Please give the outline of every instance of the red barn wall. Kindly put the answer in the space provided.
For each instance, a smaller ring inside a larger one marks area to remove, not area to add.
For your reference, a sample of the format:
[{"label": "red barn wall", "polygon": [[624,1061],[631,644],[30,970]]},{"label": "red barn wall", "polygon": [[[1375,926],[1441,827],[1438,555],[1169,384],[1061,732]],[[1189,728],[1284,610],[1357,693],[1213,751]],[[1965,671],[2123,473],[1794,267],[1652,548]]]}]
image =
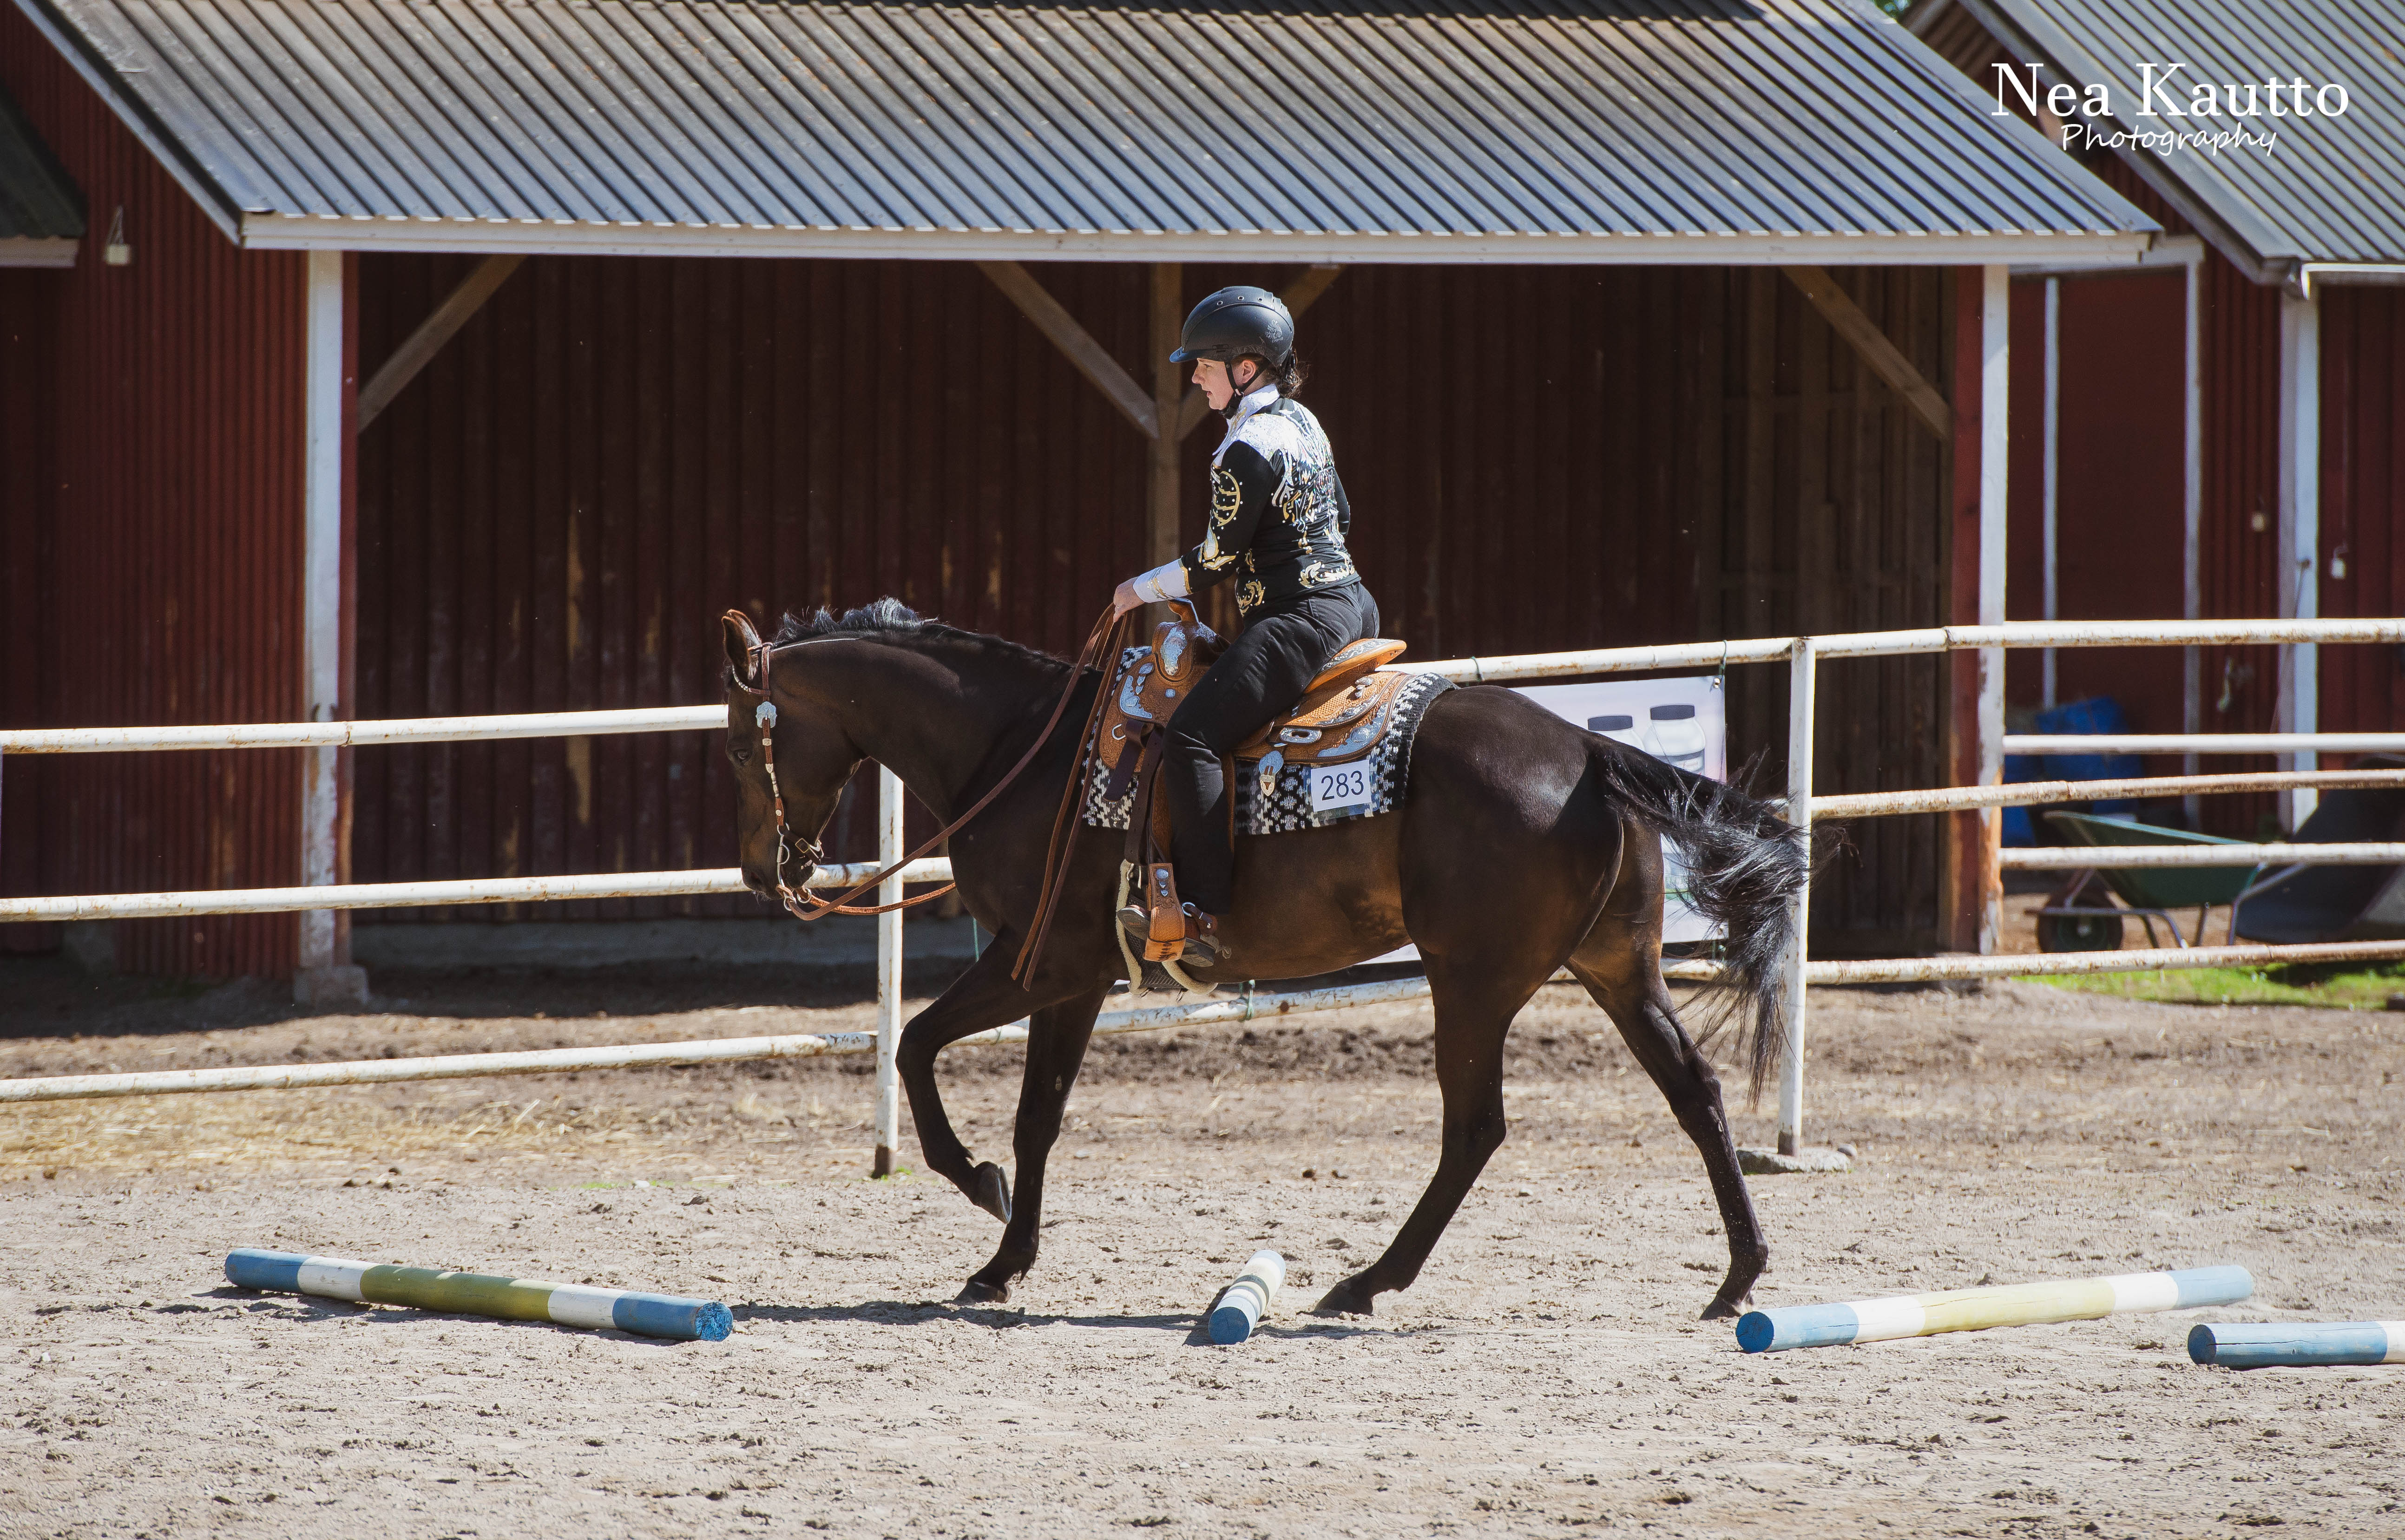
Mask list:
[{"label": "red barn wall", "polygon": [[[2199,555],[2202,618],[2269,618],[2276,613],[2279,291],[2254,284],[2208,245],[2200,276],[2202,488]],[[2117,555],[2135,586],[2170,602],[2146,608],[2165,619],[2183,613],[2178,524],[2163,544],[2160,509],[2179,506],[2185,319],[2166,311],[2163,298],[2134,289],[2128,317],[2092,315],[2074,332],[2070,297],[2105,299],[2105,284],[2147,282],[2134,276],[2066,280],[2062,511],[2066,561],[2074,539],[2069,511],[2074,493],[2070,402],[2075,388],[2102,391],[2091,427],[2119,421],[2124,437],[2100,430],[2078,483],[2108,490],[2125,519],[2136,521]],[[2039,285],[2016,283],[2009,612],[2016,620],[2042,615],[2038,539]],[[2184,693],[2177,651],[2151,649],[2062,652],[2060,698],[2071,699],[2106,682],[2145,729],[2176,730],[2183,721]],[[2274,648],[2210,647],[2200,650],[2203,732],[2259,732],[2274,727],[2278,663]],[[2380,695],[2377,662],[2363,649],[2323,650],[2323,721]],[[1924,38],[1987,91],[1995,40],[1957,7],[1933,22]],[[2195,230],[2118,157],[2099,153],[2083,163],[2175,235]],[[2273,799],[2266,795],[2202,798],[2203,827],[2215,833],[2253,835]],[[2035,656],[2015,656],[2008,665],[2008,701],[2018,707],[2040,699]],[[2323,330],[2326,447],[2339,380],[2331,356],[2342,314],[2326,308]],[[2130,613],[2114,582],[2114,549],[2099,531],[2103,552],[2101,598]],[[2362,595],[2336,595],[2324,566],[2321,612],[2335,615]],[[2129,351],[2117,356],[2098,346],[2097,322],[2120,332]],[[2215,757],[2212,769],[2270,768],[2271,760]],[[2067,567],[2061,613],[2068,619],[2096,618],[2074,607]],[[2075,387],[2070,359],[2093,355],[2097,366]],[[2324,530],[2335,511],[2325,469]],[[2141,464],[2168,478],[2159,485],[2136,472]],[[2346,697],[2332,694],[2334,676],[2346,679]],[[2152,760],[2149,770],[2171,771],[2176,761]]]},{"label": "red barn wall", "polygon": [[[2060,279],[2058,434],[2058,614],[2063,620],[2177,620],[2184,612],[2185,275],[2176,270]],[[2045,279],[2032,277],[2013,284],[2007,615],[2017,621],[2044,619]],[[2058,701],[2109,694],[2123,706],[2133,732],[2183,732],[2183,658],[2179,649],[2057,650]],[[2043,702],[2043,653],[2020,649],[2007,657],[2007,706],[2032,708]],[[2150,771],[2178,773],[2175,757],[2149,766]]]},{"label": "red barn wall", "polygon": [[[41,720],[43,681],[56,663],[42,590],[55,528],[51,507],[56,416],[54,329],[62,275],[52,270],[0,269],[0,721],[18,723]],[[34,791],[38,765],[21,758],[11,780],[0,780],[0,893],[22,894],[39,892],[44,820]],[[53,948],[59,938],[56,925],[0,925],[0,954]]]},{"label": "red barn wall", "polygon": [[[2405,288],[2332,287],[2320,289],[2323,361],[2321,605],[2325,616],[2392,616],[2405,614]],[[2405,648],[2336,647],[2321,650],[2321,711],[2325,730],[2395,731],[2405,719]],[[2332,564],[2342,557],[2343,577]]]},{"label": "red barn wall", "polygon": [[[2268,618],[2276,614],[2279,335],[2279,293],[2253,283],[2208,245],[2200,274],[2202,492],[2200,525],[2201,618]],[[2172,467],[2169,497],[2176,497],[2182,427],[2178,409],[2184,345],[2176,316],[2164,310],[2151,325],[2159,339],[2144,347],[2150,364],[2105,359],[2101,367],[2105,385],[2156,399],[2146,440],[2101,441],[2089,474],[2111,478],[2116,456]],[[2275,729],[2277,656],[2272,647],[2214,647],[2201,649],[2202,732],[2264,732]],[[2127,167],[2106,156],[2089,168],[2173,233],[2192,233],[2192,227]],[[2252,836],[2273,801],[2267,795],[2201,798],[2202,825],[2208,832]],[[2178,525],[2174,522],[2160,554],[2132,543],[2125,554],[2131,569],[2170,572],[2168,619],[2180,615]],[[2148,725],[2158,717],[2178,731],[2181,698],[2173,650],[2159,649],[2172,672],[2168,697],[2158,681],[2144,694]],[[2203,766],[2216,771],[2273,767],[2269,758],[2215,757]],[[2109,668],[2131,661],[2137,651],[2091,651],[2094,665]],[[2079,286],[2145,282],[2133,277],[2079,280]],[[2154,761],[2149,769],[2173,773],[2174,761]],[[2324,668],[2344,649],[2324,649]],[[2016,383],[2017,422],[2023,395]],[[2332,332],[2325,317],[2325,349]]]},{"label": "red barn wall", "polygon": [[[358,715],[369,717],[694,703],[720,693],[717,613],[854,605],[886,594],[954,623],[1069,651],[1116,583],[1143,562],[1144,441],[975,268],[959,263],[537,259],[527,262],[364,435],[359,449]],[[1696,357],[1681,329],[1705,282],[1677,271],[1354,269],[1303,317],[1308,400],[1329,427],[1356,513],[1354,546],[1394,634],[1427,657],[1687,638],[1697,631],[1694,412],[1679,383]],[[732,864],[720,746],[702,734],[364,750],[356,756],[355,875],[361,881]],[[469,269],[467,258],[370,256],[359,261],[361,364],[370,372]],[[1148,274],[1140,265],[1044,264],[1036,273],[1113,356],[1146,379]],[[545,917],[755,911],[747,900],[545,905]],[[1199,539],[1205,462],[1218,437],[1208,420],[1186,441],[1188,538]],[[868,819],[837,817],[845,853],[865,856]],[[1189,297],[1256,273],[1191,270]]]},{"label": "red barn wall", "polygon": [[[928,614],[1065,651],[1143,554],[1144,441],[973,266],[946,263],[538,259],[527,261],[363,437],[359,450],[359,714],[366,717],[686,704],[720,694],[716,615],[899,597]],[[1346,272],[1301,320],[1309,403],[1329,428],[1356,516],[1352,543],[1393,635],[1428,658],[1775,633],[1804,617],[1827,629],[1933,623],[1939,599],[1938,446],[1920,432],[1781,278],[1707,270],[1358,268]],[[698,733],[365,750],[356,755],[355,876],[360,881],[731,864],[734,859],[720,746]],[[1832,791],[1927,783],[1941,721],[1931,666],[1907,663],[1832,670],[1824,782]],[[360,361],[369,373],[468,271],[467,259],[389,255],[360,260]],[[1864,865],[1821,889],[1832,915],[1906,931],[1936,859],[1927,838],[1901,828],[1864,834]],[[1145,379],[1148,275],[1137,265],[1044,264],[1037,274],[1116,358]],[[1865,302],[1937,371],[1941,279],[1928,272],[1857,276]],[[1784,753],[1783,679],[1775,670],[1732,681],[1738,752]],[[747,899],[544,905],[546,917],[759,912]],[[1218,437],[1207,422],[1185,444],[1187,538],[1199,539],[1205,462]],[[837,815],[837,853],[866,856],[868,819]],[[1188,297],[1260,272],[1193,269]],[[413,909],[387,922],[468,917]]]},{"label": "red barn wall", "polygon": [[[0,7],[0,77],[87,197],[91,236],[73,270],[0,289],[8,331],[47,324],[50,352],[41,495],[9,504],[4,591],[10,601],[8,693],[0,702],[10,725],[160,724],[292,720],[299,712],[302,259],[238,251],[12,7]],[[7,891],[69,893],[280,885],[297,881],[298,756],[263,751],[12,758],[6,766]],[[207,974],[289,973],[297,928],[288,915],[124,922],[115,930],[120,964],[143,971]],[[130,267],[104,267],[98,246],[118,207],[134,253]]]}]

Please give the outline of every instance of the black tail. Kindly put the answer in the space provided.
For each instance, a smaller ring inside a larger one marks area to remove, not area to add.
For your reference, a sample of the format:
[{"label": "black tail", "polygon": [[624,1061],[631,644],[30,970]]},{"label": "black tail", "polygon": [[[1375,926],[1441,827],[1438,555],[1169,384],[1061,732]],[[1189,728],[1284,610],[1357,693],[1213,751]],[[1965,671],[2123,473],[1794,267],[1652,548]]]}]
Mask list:
[{"label": "black tail", "polygon": [[1778,975],[1793,931],[1789,901],[1804,887],[1812,861],[1805,836],[1768,805],[1727,784],[1698,777],[1609,738],[1591,735],[1593,759],[1602,780],[1638,819],[1681,848],[1689,870],[1688,903],[1726,934],[1720,986],[1728,991],[1726,1003],[1699,1034],[1708,1039],[1733,1016],[1751,1015],[1753,1029],[1745,1047],[1751,1095],[1757,1096],[1786,1043],[1786,1024]]}]

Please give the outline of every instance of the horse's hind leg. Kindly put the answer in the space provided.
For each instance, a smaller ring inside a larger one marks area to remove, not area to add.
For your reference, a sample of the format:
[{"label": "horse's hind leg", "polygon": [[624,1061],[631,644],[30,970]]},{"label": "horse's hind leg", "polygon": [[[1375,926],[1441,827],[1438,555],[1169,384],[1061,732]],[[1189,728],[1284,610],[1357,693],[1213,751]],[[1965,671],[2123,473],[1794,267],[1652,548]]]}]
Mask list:
[{"label": "horse's hind leg", "polygon": [[942,995],[906,1025],[896,1053],[896,1071],[907,1094],[928,1169],[949,1179],[980,1207],[1006,1224],[1012,1213],[1009,1182],[1002,1168],[992,1161],[977,1165],[951,1126],[935,1080],[935,1062],[940,1050],[962,1038],[1010,1023],[1042,1001],[1031,996],[1010,976],[1018,938],[1006,931]]},{"label": "horse's hind leg", "polygon": [[1568,965],[1614,1023],[1703,1156],[1730,1246],[1730,1265],[1723,1285],[1703,1313],[1704,1320],[1739,1315],[1767,1262],[1768,1249],[1736,1156],[1717,1077],[1708,1059],[1682,1028],[1658,968],[1658,952],[1607,916]]},{"label": "horse's hind leg", "polygon": [[1336,1284],[1318,1303],[1318,1313],[1371,1313],[1375,1295],[1410,1286],[1476,1179],[1507,1135],[1502,1088],[1504,1044],[1512,1019],[1533,993],[1537,984],[1498,983],[1488,968],[1451,966],[1431,957],[1428,967],[1435,1015],[1434,1050],[1443,1113],[1441,1162],[1421,1198],[1377,1262]]},{"label": "horse's hind leg", "polygon": [[966,1303],[998,1303],[1007,1299],[1011,1284],[1034,1267],[1039,1245],[1044,1175],[1048,1158],[1061,1128],[1065,1103],[1088,1047],[1094,1023],[1109,986],[1095,982],[1082,996],[1033,1013],[1014,1135],[1019,1196],[995,1254],[965,1285],[958,1298]]}]

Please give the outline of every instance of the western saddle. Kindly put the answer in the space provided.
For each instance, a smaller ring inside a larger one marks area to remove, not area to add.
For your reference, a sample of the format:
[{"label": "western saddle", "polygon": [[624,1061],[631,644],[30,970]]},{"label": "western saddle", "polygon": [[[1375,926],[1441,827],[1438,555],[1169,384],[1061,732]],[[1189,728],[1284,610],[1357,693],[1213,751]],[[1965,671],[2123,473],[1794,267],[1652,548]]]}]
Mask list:
[{"label": "western saddle", "polygon": [[[1114,804],[1132,793],[1126,860],[1130,873],[1143,873],[1143,905],[1149,914],[1149,933],[1142,954],[1146,960],[1174,961],[1183,955],[1190,923],[1179,902],[1167,853],[1170,833],[1167,805],[1153,795],[1169,719],[1225,651],[1227,643],[1183,605],[1173,605],[1173,617],[1158,625],[1150,648],[1128,648],[1107,685],[1110,693],[1097,724],[1093,756],[1102,767],[1102,799]],[[1344,646],[1328,660],[1297,703],[1237,747],[1229,775],[1255,774],[1267,792],[1285,765],[1342,763],[1367,757],[1391,722],[1394,696],[1411,676],[1383,667],[1407,651],[1402,641],[1367,637]]]}]

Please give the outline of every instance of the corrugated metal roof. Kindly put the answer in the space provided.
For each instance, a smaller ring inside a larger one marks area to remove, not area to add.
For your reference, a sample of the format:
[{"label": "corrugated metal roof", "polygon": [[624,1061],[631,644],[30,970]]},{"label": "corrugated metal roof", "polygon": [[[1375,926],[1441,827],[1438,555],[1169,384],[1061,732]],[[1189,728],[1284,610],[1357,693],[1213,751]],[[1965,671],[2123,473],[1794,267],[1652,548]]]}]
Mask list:
[{"label": "corrugated metal roof", "polygon": [[[2405,263],[2405,7],[2397,0],[1958,0],[2020,59],[2044,64],[2075,86],[2106,85],[2119,127],[2151,131],[2247,131],[2276,135],[2271,148],[2207,147],[2190,143],[2115,147],[2258,282],[2278,279],[2301,262]],[[2320,85],[2342,85],[2348,99],[2343,116],[2234,118],[2223,88],[2258,86],[2304,80],[2308,106]],[[2164,100],[2186,108],[2198,82],[2215,85],[2219,118],[2173,118]],[[2159,82],[2173,63],[2186,64],[2170,91],[2152,99],[2157,116],[2141,115],[2146,64]]]},{"label": "corrugated metal roof", "polygon": [[70,175],[59,165],[8,94],[0,90],[0,266],[71,266],[85,226],[82,199]]},{"label": "corrugated metal roof", "polygon": [[1864,0],[1476,0],[1448,6],[846,4],[798,0],[18,0],[237,237],[251,245],[987,257],[1294,258],[1327,260],[1970,261],[2127,254],[2144,246],[2152,221],[2013,121],[1988,117],[1975,89]]}]

